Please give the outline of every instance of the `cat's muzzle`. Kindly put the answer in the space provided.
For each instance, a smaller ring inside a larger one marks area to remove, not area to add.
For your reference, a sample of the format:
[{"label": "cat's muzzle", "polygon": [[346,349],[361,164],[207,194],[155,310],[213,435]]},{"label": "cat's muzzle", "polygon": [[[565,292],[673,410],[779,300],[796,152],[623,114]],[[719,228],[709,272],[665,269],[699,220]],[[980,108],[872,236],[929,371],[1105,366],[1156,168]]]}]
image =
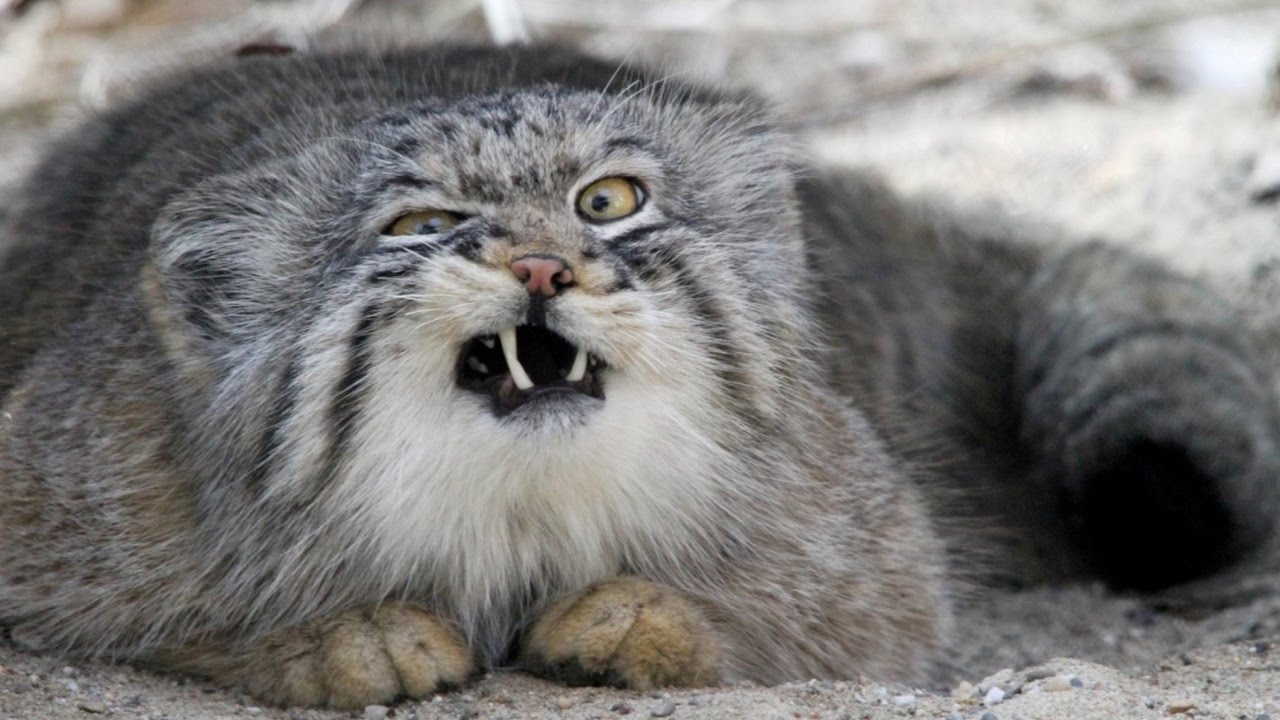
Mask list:
[{"label": "cat's muzzle", "polygon": [[526,405],[590,401],[602,401],[605,397],[601,375],[605,365],[600,359],[575,346],[560,335],[542,326],[521,325],[507,328],[495,335],[484,335],[473,338],[464,345],[459,361],[457,375],[459,387],[494,399],[495,414],[504,415]]}]

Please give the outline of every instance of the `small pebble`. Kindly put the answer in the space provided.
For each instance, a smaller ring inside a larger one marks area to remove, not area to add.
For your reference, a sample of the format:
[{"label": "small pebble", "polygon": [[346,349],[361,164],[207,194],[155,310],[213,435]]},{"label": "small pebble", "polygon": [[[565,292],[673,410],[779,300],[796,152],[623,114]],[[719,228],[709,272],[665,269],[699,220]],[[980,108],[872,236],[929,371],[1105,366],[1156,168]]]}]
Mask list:
[{"label": "small pebble", "polygon": [[75,668],[68,666],[64,666],[61,670],[62,674],[69,676],[75,676]]},{"label": "small pebble", "polygon": [[621,715],[625,715],[630,714],[633,710],[626,702],[619,702],[611,706],[610,710],[615,713]]},{"label": "small pebble", "polygon": [[983,703],[989,706],[998,704],[1004,700],[1006,695],[1004,691],[998,687],[991,687],[983,697]]},{"label": "small pebble", "polygon": [[375,705],[367,705],[364,709],[363,717],[367,720],[381,720],[387,717],[389,711],[387,706],[373,704]]},{"label": "small pebble", "polygon": [[1196,705],[1194,701],[1187,699],[1178,699],[1180,700],[1170,701],[1166,706],[1166,711],[1170,714],[1183,714],[1191,711],[1195,709]]},{"label": "small pebble", "polygon": [[1070,686],[1077,688],[1084,688],[1084,681],[1077,677],[1072,677],[1070,680]]},{"label": "small pebble", "polygon": [[574,699],[569,696],[563,695],[557,697],[554,702],[556,708],[563,711],[570,709],[576,704]]},{"label": "small pebble", "polygon": [[1061,692],[1070,690],[1072,685],[1069,679],[1061,675],[1057,675],[1047,679],[1042,683],[1041,688],[1047,692]]},{"label": "small pebble", "polygon": [[24,683],[17,683],[10,689],[12,693],[17,694],[22,694],[27,692],[30,690],[30,686]]},{"label": "small pebble", "polygon": [[86,712],[96,714],[102,714],[106,713],[108,708],[103,701],[97,699],[80,702],[78,708]]},{"label": "small pebble", "polygon": [[650,712],[651,717],[663,718],[671,716],[676,711],[676,703],[669,701]]},{"label": "small pebble", "polygon": [[971,701],[978,693],[978,689],[972,684],[966,681],[962,681],[951,691],[951,698],[961,701]]},{"label": "small pebble", "polygon": [[468,706],[463,710],[459,716],[460,720],[474,720],[480,716],[480,712],[475,706]]},{"label": "small pebble", "polygon": [[1269,202],[1280,198],[1280,148],[1271,148],[1262,152],[1255,160],[1250,176],[1246,181],[1245,188],[1251,199],[1259,203]]},{"label": "small pebble", "polygon": [[981,681],[978,685],[979,690],[984,694],[988,692],[992,687],[1006,685],[1013,677],[1013,670],[1007,668],[999,671]]},{"label": "small pebble", "polygon": [[910,693],[893,697],[893,701],[895,705],[903,706],[912,705],[916,703],[916,697]]},{"label": "small pebble", "polygon": [[245,708],[245,712],[250,715],[259,715],[263,713],[263,709],[261,707],[253,706],[249,706]]},{"label": "small pebble", "polygon": [[964,720],[964,716],[957,712],[953,712],[947,715],[946,720]]},{"label": "small pebble", "polygon": [[72,693],[78,692],[79,688],[78,683],[73,680],[65,680],[61,682],[67,690]]},{"label": "small pebble", "polygon": [[68,28],[82,30],[93,28],[99,28],[117,24],[124,18],[127,12],[126,0],[62,0],[61,5],[62,12],[61,17],[63,25]]},{"label": "small pebble", "polygon": [[1052,677],[1057,674],[1055,671],[1047,667],[1037,667],[1025,671],[1025,677],[1027,681],[1041,680]]},{"label": "small pebble", "polygon": [[1139,607],[1127,612],[1125,617],[1135,624],[1144,627],[1149,627],[1154,625],[1158,618],[1158,614],[1154,609],[1147,607]]},{"label": "small pebble", "polygon": [[1271,716],[1266,712],[1258,714],[1255,718],[1255,720],[1271,720]]},{"label": "small pebble", "polygon": [[981,716],[980,720],[999,720],[997,716],[993,713],[987,712]]}]

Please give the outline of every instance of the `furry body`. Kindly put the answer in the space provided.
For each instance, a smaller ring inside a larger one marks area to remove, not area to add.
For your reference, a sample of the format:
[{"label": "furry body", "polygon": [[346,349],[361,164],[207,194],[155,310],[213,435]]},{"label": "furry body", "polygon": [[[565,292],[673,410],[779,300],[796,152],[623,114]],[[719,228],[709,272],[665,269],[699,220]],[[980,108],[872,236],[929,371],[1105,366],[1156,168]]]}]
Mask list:
[{"label": "furry body", "polygon": [[[0,617],[26,643],[207,672],[281,702],[357,704],[464,678],[470,661],[492,667],[520,651],[527,667],[569,678],[643,685],[852,676],[921,677],[946,638],[950,603],[944,551],[913,468],[925,455],[903,429],[925,432],[955,463],[945,471],[976,493],[1061,500],[1085,546],[1126,533],[1109,499],[1170,493],[1169,518],[1202,521],[1200,567],[1168,569],[1154,585],[1213,570],[1267,535],[1277,506],[1275,412],[1248,343],[1211,292],[1150,264],[1097,246],[1056,259],[904,205],[869,180],[810,172],[802,181],[789,143],[753,99],[646,81],[642,75],[560,51],[437,50],[247,59],[179,80],[86,125],[53,150],[13,212],[0,245],[0,485]],[[603,397],[504,414],[458,385],[460,353],[469,341],[521,323],[541,325],[602,360]],[[402,679],[386,686],[270,676],[274,654],[324,656],[318,668],[361,664],[331,639],[351,635],[383,647]],[[608,176],[639,178],[650,200],[634,217],[587,224],[571,210],[584,185]],[[566,258],[576,282],[544,304],[510,273],[513,260],[530,255]],[[429,240],[379,232],[401,213],[443,207],[467,220]],[[409,635],[455,659],[418,673],[394,648]],[[597,641],[582,634],[622,606],[627,619]],[[352,608],[408,607],[394,623]],[[693,638],[671,659],[655,659],[677,638]]]}]

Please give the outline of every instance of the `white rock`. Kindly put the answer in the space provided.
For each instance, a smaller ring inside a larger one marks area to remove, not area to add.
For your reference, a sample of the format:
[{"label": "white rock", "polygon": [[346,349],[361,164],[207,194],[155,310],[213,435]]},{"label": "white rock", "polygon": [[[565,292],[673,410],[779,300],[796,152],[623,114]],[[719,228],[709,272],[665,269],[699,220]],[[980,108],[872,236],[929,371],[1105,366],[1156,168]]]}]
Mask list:
[{"label": "white rock", "polygon": [[1251,173],[1245,185],[1245,190],[1252,199],[1259,202],[1272,199],[1280,194],[1280,147],[1273,147],[1265,150],[1256,157]]},{"label": "white rock", "polygon": [[62,22],[65,27],[76,29],[97,28],[117,24],[123,19],[127,11],[127,4],[125,0],[61,0]]},{"label": "white rock", "polygon": [[978,689],[985,694],[993,687],[998,686],[1003,686],[1009,683],[1013,677],[1013,669],[1005,668],[982,680],[978,685]]},{"label": "white rock", "polygon": [[1057,675],[1048,678],[1041,684],[1041,688],[1048,692],[1060,692],[1072,690],[1072,686],[1068,677],[1061,675]]},{"label": "white rock", "polygon": [[983,699],[983,703],[988,706],[990,706],[998,704],[1004,700],[1006,695],[1004,691],[998,687],[991,687],[985,695]]},{"label": "white rock", "polygon": [[972,701],[978,692],[978,688],[968,681],[962,681],[951,691],[951,697],[956,700],[961,701]]}]

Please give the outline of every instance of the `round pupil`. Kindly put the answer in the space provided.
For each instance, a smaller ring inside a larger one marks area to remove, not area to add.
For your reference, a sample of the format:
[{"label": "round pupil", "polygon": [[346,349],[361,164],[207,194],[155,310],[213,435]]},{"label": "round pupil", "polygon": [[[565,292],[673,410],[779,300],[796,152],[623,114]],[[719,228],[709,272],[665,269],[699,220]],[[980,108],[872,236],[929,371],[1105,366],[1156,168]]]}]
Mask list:
[{"label": "round pupil", "polygon": [[601,189],[590,199],[590,206],[593,212],[598,213],[603,213],[607,211],[614,202],[616,198],[615,194],[608,190]]},{"label": "round pupil", "polygon": [[433,215],[425,218],[420,222],[415,230],[416,234],[432,234],[440,231],[444,223],[443,219],[438,215]]}]

